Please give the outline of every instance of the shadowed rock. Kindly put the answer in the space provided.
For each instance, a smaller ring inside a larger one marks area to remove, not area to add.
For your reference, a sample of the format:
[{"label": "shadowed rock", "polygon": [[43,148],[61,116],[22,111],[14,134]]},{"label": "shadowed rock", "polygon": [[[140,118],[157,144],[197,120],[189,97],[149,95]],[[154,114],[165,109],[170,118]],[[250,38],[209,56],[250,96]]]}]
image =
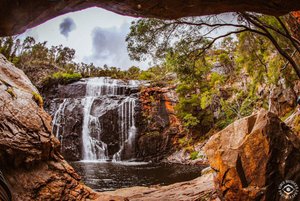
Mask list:
[{"label": "shadowed rock", "polygon": [[300,5],[298,0],[271,0],[267,1],[263,0],[224,0],[222,1],[206,0],[197,1],[169,0],[162,1],[158,0],[148,1],[128,0],[124,1],[108,0],[88,0],[90,1],[80,0],[65,1],[59,0],[21,0],[0,0],[0,15],[1,19],[0,24],[0,36],[22,33],[27,29],[38,25],[52,18],[66,13],[80,10],[91,7],[100,7],[123,15],[149,17],[167,18],[172,19],[189,16],[198,16],[228,12],[236,12],[251,11],[274,15],[282,15],[294,10],[300,10]]},{"label": "shadowed rock", "polygon": [[[276,201],[282,199],[278,192],[278,188],[281,182],[285,180],[292,180],[300,185],[300,168],[299,164],[300,158],[300,140],[277,116],[262,109],[258,114],[253,115],[237,121],[218,133],[212,136],[204,148],[211,166],[216,171],[215,180],[215,184],[218,190],[219,196],[226,200],[245,201],[251,201],[255,200],[266,201],[272,200]],[[299,200],[299,194],[294,200]]]},{"label": "shadowed rock", "polygon": [[[59,142],[51,132],[51,118],[35,101],[32,93],[37,91],[23,72],[15,67],[0,54],[0,168],[7,180],[11,188],[13,199],[17,201],[46,200],[113,200],[114,198],[106,196],[102,198],[92,190],[81,183],[79,176],[67,162],[63,158],[59,152]],[[120,197],[114,200],[122,200]]]}]

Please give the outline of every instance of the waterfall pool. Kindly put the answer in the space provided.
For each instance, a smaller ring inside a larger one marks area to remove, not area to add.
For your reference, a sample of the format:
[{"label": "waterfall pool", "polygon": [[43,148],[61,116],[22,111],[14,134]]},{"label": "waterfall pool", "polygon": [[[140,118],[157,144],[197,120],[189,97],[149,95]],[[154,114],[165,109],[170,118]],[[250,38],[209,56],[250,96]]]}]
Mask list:
[{"label": "waterfall pool", "polygon": [[191,180],[201,175],[201,170],[206,166],[196,166],[177,164],[160,163],[118,162],[81,162],[72,162],[70,163],[74,168],[82,177],[83,182],[88,186],[97,191],[110,191],[122,188],[137,186],[164,185],[167,185],[179,182]]}]

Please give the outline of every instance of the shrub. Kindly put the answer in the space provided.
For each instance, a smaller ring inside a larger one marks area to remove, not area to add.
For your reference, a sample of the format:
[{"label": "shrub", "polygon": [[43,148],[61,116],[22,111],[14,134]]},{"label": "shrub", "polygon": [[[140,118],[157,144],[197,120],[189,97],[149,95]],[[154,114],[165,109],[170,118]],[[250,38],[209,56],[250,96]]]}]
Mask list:
[{"label": "shrub", "polygon": [[193,160],[197,159],[198,157],[198,153],[199,152],[195,151],[191,153],[190,154],[190,159]]},{"label": "shrub", "polygon": [[83,76],[79,73],[69,73],[61,72],[57,72],[52,75],[52,79],[58,80],[60,82],[64,84],[65,84],[76,81],[80,80],[82,77]]},{"label": "shrub", "polygon": [[33,97],[32,97],[35,102],[39,105],[39,107],[43,108],[43,99],[41,95],[35,92],[32,92]]},{"label": "shrub", "polygon": [[8,87],[6,90],[6,92],[10,94],[13,99],[17,97],[12,87]]}]

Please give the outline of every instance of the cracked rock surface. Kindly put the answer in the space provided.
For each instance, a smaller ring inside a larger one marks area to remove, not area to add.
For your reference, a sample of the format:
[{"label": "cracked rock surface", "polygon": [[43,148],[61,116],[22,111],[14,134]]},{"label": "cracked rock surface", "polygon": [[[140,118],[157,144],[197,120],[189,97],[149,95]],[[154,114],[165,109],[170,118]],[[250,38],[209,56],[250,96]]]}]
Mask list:
[{"label": "cracked rock surface", "polygon": [[[0,168],[9,183],[13,196],[13,200],[19,201],[40,200],[99,200],[101,196],[80,182],[80,177],[73,169],[63,158],[58,151],[59,149],[59,141],[55,138],[51,132],[51,118],[38,104],[33,97],[33,92],[38,93],[37,90],[31,83],[25,74],[6,60],[4,56],[0,55]],[[105,197],[100,200],[108,200],[113,199]]]},{"label": "cracked rock surface", "polygon": [[[273,113],[262,110],[256,114],[237,121],[233,123],[223,130],[211,137],[204,148],[212,168],[216,172],[214,180],[219,196],[226,200],[245,201],[251,201],[255,200],[266,201],[273,200],[275,201],[284,199],[278,194],[278,188],[281,182],[285,180],[292,180],[300,185],[300,168],[299,164],[300,158],[300,142],[298,137]],[[300,199],[300,195],[294,198],[295,201]]]}]

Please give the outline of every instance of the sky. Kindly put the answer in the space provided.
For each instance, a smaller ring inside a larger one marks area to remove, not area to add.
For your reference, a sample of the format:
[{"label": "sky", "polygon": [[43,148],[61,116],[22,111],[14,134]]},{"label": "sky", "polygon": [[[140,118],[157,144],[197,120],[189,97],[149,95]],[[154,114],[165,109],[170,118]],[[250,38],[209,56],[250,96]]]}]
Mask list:
[{"label": "sky", "polygon": [[28,30],[19,37],[24,38],[27,36],[33,36],[38,42],[48,41],[46,46],[61,45],[76,49],[75,62],[93,63],[97,66],[102,66],[105,64],[118,67],[122,69],[127,69],[133,65],[141,67],[142,69],[146,69],[150,65],[146,62],[135,62],[130,60],[128,54],[125,40],[126,36],[129,32],[129,28],[132,21],[138,19],[130,17],[119,15],[109,11],[99,8],[90,8],[84,10],[66,14],[50,20],[38,26]]}]

